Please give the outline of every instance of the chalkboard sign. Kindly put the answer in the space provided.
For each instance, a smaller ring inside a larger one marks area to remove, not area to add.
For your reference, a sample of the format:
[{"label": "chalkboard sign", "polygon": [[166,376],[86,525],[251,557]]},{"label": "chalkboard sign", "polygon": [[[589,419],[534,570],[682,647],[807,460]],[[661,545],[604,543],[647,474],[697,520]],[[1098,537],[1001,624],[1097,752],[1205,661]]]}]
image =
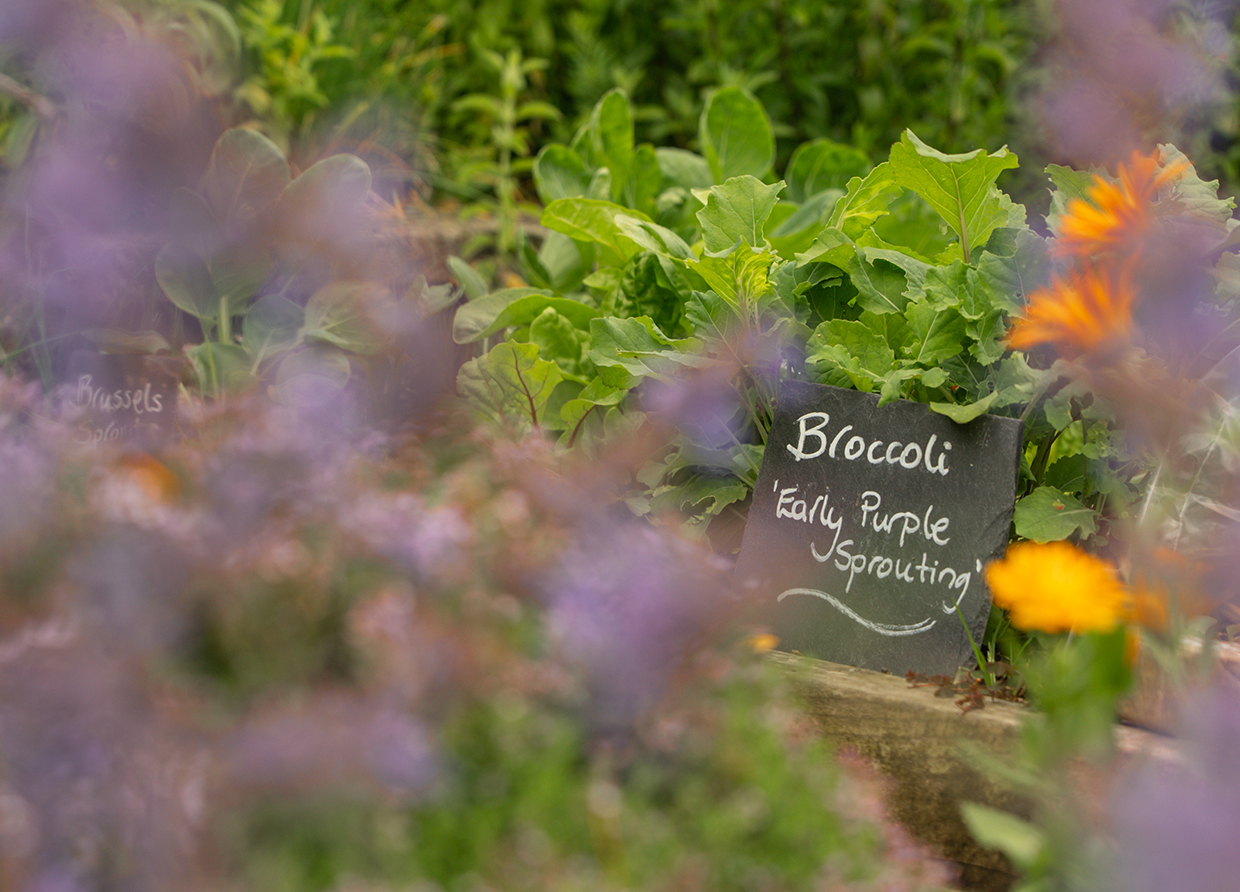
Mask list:
[{"label": "chalkboard sign", "polygon": [[978,642],[986,626],[991,601],[982,578],[982,566],[1006,548],[1013,511],[1022,428],[1018,420],[984,415],[962,426],[916,402],[898,401],[879,407],[877,395],[795,381],[783,382],[736,569],[738,583],[763,603],[780,647],[836,662],[898,673],[950,674],[974,661],[964,623]]},{"label": "chalkboard sign", "polygon": [[73,440],[80,445],[94,445],[111,442],[134,442],[146,444],[175,435],[180,362],[174,357],[126,354],[104,354],[79,351],[70,357],[67,402],[72,418]]}]

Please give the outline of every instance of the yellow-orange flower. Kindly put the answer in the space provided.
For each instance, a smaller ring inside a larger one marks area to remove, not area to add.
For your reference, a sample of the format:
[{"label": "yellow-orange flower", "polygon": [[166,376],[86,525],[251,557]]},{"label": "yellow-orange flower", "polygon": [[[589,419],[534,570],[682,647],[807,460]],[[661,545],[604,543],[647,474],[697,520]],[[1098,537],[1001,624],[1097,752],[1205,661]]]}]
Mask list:
[{"label": "yellow-orange flower", "polygon": [[1072,270],[1066,277],[1054,276],[1049,286],[1037,289],[1030,294],[1023,316],[1017,318],[1006,341],[1013,349],[1025,349],[1044,343],[1056,343],[1088,352],[1108,343],[1125,339],[1132,328],[1132,308],[1137,297],[1128,268],[1112,269],[1085,264]]},{"label": "yellow-orange flower", "polygon": [[1004,559],[987,564],[984,574],[996,605],[1008,611],[1010,621],[1017,628],[1050,632],[1074,631],[1079,632],[1110,631],[1123,619],[1129,594],[1112,565],[1066,542],[1037,543],[1023,542],[1009,546]]},{"label": "yellow-orange flower", "polygon": [[752,653],[760,655],[769,652],[779,645],[779,638],[773,634],[766,632],[760,632],[749,636],[747,639],[748,646]]},{"label": "yellow-orange flower", "polygon": [[1118,164],[1118,182],[1112,182],[1095,174],[1093,185],[1086,191],[1090,201],[1072,199],[1059,223],[1059,233],[1054,246],[1059,253],[1088,257],[1096,253],[1134,246],[1149,227],[1153,202],[1160,188],[1180,175],[1189,165],[1181,160],[1160,169],[1157,156],[1134,152],[1129,162]]}]

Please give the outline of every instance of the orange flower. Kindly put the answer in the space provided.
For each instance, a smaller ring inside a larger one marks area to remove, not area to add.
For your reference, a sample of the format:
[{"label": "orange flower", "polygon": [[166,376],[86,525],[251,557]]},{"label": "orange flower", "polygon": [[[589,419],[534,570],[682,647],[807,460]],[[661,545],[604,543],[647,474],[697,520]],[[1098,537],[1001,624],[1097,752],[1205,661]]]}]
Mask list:
[{"label": "orange flower", "polygon": [[1067,279],[1055,275],[1049,287],[1037,289],[1029,295],[1023,317],[1018,317],[1007,337],[1007,342],[1013,349],[1026,349],[1042,343],[1059,343],[1088,352],[1106,343],[1126,338],[1132,326],[1132,309],[1136,296],[1129,270],[1102,270],[1089,263],[1070,272]]},{"label": "orange flower", "polygon": [[768,632],[761,632],[750,635],[746,641],[752,653],[759,655],[766,653],[774,649],[779,643],[778,637]]},{"label": "orange flower", "polygon": [[1095,174],[1093,184],[1087,191],[1089,202],[1078,199],[1069,200],[1065,215],[1061,218],[1055,247],[1058,252],[1088,257],[1096,253],[1134,245],[1149,227],[1153,202],[1160,188],[1180,175],[1189,165],[1183,159],[1161,169],[1156,154],[1143,155],[1134,151],[1129,162],[1118,164],[1118,183],[1112,182]]},{"label": "orange flower", "polygon": [[1051,632],[1074,631],[1078,632],[1109,631],[1121,621],[1129,595],[1112,565],[1083,551],[1069,543],[1060,541],[1047,543],[1021,542],[1009,547],[1004,558],[986,565],[984,576],[996,605],[1008,611],[1010,621],[1018,628]]},{"label": "orange flower", "polygon": [[169,501],[181,492],[181,480],[174,471],[146,453],[130,453],[121,456],[117,461],[117,470],[135,484],[153,501]]}]

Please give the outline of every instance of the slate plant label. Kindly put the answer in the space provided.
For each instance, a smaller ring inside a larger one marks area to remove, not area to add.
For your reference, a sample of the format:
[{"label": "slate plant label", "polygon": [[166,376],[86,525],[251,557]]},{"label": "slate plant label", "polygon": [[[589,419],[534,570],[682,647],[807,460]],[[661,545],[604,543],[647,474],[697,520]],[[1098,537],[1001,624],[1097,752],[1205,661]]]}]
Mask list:
[{"label": "slate plant label", "polygon": [[149,442],[172,436],[176,431],[176,416],[180,361],[171,357],[125,354],[104,354],[78,351],[69,359],[68,402],[75,415],[73,440],[80,445],[95,445],[107,442]]},{"label": "slate plant label", "polygon": [[980,572],[988,560],[1000,556],[1007,545],[1014,506],[1023,425],[1018,420],[984,415],[962,426],[916,402],[897,401],[878,407],[878,395],[787,380],[781,392],[754,495],[736,571],[738,584],[760,602],[782,649],[879,671],[950,674],[975,660],[962,617],[978,643],[985,630],[991,601]]}]

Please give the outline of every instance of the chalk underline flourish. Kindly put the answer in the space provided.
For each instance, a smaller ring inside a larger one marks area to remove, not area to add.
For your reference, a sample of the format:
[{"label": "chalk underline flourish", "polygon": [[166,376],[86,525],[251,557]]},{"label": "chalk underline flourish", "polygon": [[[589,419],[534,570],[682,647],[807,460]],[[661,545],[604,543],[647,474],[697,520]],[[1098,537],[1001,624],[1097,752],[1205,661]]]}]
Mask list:
[{"label": "chalk underline flourish", "polygon": [[911,636],[929,631],[937,621],[927,618],[918,623],[909,625],[899,625],[873,622],[861,616],[830,594],[816,589],[804,588],[792,588],[780,593],[776,602],[781,602],[790,595],[805,595],[819,598],[826,601],[842,613],[859,624],[881,635],[893,637]]}]

